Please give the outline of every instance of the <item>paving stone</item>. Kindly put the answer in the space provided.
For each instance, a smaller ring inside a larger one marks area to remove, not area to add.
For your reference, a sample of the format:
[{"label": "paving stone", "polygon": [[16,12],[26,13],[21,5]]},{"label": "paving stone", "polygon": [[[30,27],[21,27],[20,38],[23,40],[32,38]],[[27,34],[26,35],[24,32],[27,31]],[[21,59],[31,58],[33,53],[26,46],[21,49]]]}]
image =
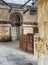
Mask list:
[{"label": "paving stone", "polygon": [[[0,65],[32,65],[32,62],[33,64],[34,65],[38,65],[36,64],[36,60],[34,60],[34,57],[34,56],[24,52],[18,49],[14,49],[14,47],[9,47],[6,45],[0,45]],[[33,60],[34,62],[34,64],[33,62]],[[16,44],[16,46],[17,46],[17,45]]]},{"label": "paving stone", "polygon": [[[7,56],[6,57],[9,62],[13,62],[18,65],[20,65],[25,64],[26,65],[26,64],[29,65],[28,61],[29,63],[29,60],[28,59],[21,55],[16,55],[10,54]],[[31,62],[30,64],[31,65]]]},{"label": "paving stone", "polygon": [[25,65],[34,65],[31,63],[24,63],[26,64],[22,64]]},{"label": "paving stone", "polygon": [[8,54],[8,56],[6,56],[7,60],[10,61],[22,60],[27,60],[24,56],[20,55],[18,55]]}]

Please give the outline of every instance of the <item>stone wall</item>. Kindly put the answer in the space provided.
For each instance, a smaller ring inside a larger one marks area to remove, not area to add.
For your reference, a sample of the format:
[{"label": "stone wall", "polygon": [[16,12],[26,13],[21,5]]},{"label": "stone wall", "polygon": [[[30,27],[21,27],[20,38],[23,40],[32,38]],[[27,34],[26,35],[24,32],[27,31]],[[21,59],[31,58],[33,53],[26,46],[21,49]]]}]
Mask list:
[{"label": "stone wall", "polygon": [[[17,11],[17,12],[16,11],[15,12],[12,10],[12,12],[9,13],[9,10],[8,10],[9,8],[7,6],[4,7],[4,6],[0,6],[0,7],[2,7],[2,8],[6,8],[6,10],[5,9],[0,9],[0,19],[1,21],[13,21],[14,22],[13,24],[15,24],[16,21],[16,19],[17,18],[15,14],[19,13],[18,15],[19,15],[20,18],[22,18],[20,19],[21,21],[20,22],[37,22],[37,14],[34,15],[30,15],[30,12],[27,12],[25,14],[23,14],[23,11]],[[21,26],[18,29],[21,29],[18,32],[16,32],[17,29],[16,29],[17,28],[16,26],[11,28],[12,31],[11,31],[12,34],[11,33],[13,40],[16,40],[18,34],[16,34],[16,33],[20,32],[20,36],[22,33],[25,34],[26,33],[27,34],[27,33],[33,33],[33,27],[31,26],[28,27],[28,25],[25,26]],[[16,31],[13,31],[13,29]],[[10,17],[12,17],[10,18]],[[11,20],[11,19],[13,19]],[[14,13],[14,14],[13,14]],[[12,14],[12,15],[11,14]],[[14,35],[15,34],[15,35]],[[16,35],[16,36],[15,36]]]},{"label": "stone wall", "polygon": [[[30,12],[26,12],[24,15],[23,12],[21,13],[21,12],[13,12],[11,13],[10,19],[12,19],[12,21],[16,22],[16,16],[18,14],[21,19],[20,19],[20,22],[27,23],[27,22],[30,23],[30,22],[32,23],[32,22],[37,22],[37,14],[34,15],[30,15]],[[28,33],[33,33],[33,26],[32,25],[30,26],[30,24],[25,24],[25,26],[22,24],[22,26],[20,26],[20,35],[24,34],[24,35]],[[34,26],[35,28],[36,26]],[[13,15],[13,14],[15,14]],[[12,15],[13,15],[13,16]],[[15,16],[14,16],[15,15]]]},{"label": "stone wall", "polygon": [[0,20],[9,21],[9,15],[10,15],[8,11],[6,10],[0,10]]},{"label": "stone wall", "polygon": [[[38,59],[38,65],[48,65],[48,61],[47,63],[48,59],[48,0],[38,0],[38,22],[39,32],[39,36],[38,49],[38,56],[39,54]],[[41,62],[41,63],[40,64],[40,62]]]},{"label": "stone wall", "polygon": [[31,15],[30,14],[29,10],[28,12],[25,12],[27,13],[23,15],[23,22],[37,22],[37,14]]},{"label": "stone wall", "polygon": [[22,33],[23,35],[32,34],[38,33],[38,25],[22,25],[22,28],[23,32]]},{"label": "stone wall", "polygon": [[8,6],[0,5],[0,20],[7,21],[9,21],[9,17],[10,15],[9,10],[10,8]]},{"label": "stone wall", "polygon": [[9,24],[0,24],[0,41],[11,41],[11,25]]},{"label": "stone wall", "polygon": [[[21,22],[37,22],[37,14],[33,15],[30,15],[30,12],[25,13],[27,14],[22,14],[23,16],[23,21]],[[8,20],[10,20],[10,16],[11,12],[10,14],[8,8],[7,10],[3,9],[0,9],[0,20],[10,21]],[[4,7],[3,6],[3,8],[4,8]],[[19,11],[19,13],[20,13],[20,12]]]},{"label": "stone wall", "polygon": [[30,25],[25,25],[27,26],[22,26],[23,28],[23,34],[25,35],[29,34],[27,33],[33,34],[33,27]]},{"label": "stone wall", "polygon": [[[46,41],[43,43],[48,44],[48,33],[47,35],[48,31],[48,14],[47,16],[48,12],[48,2],[44,1],[42,2],[44,3],[39,3],[38,8],[38,19],[39,31],[39,35],[40,39]],[[39,2],[40,2],[40,1],[39,0]]]},{"label": "stone wall", "polygon": [[[30,14],[29,10],[28,12],[26,12],[23,16],[23,22],[37,22],[37,14],[31,15]],[[29,33],[33,33],[33,25],[25,25],[21,26],[23,27],[23,34],[27,35],[25,34]],[[35,25],[34,27],[36,27]]]}]

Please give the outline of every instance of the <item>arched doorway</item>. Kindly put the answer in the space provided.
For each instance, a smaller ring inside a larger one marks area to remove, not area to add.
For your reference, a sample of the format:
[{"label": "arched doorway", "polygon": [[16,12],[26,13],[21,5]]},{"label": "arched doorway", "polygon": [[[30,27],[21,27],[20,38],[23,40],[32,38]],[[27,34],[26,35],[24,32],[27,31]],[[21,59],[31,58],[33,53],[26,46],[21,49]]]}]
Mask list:
[{"label": "arched doorway", "polygon": [[21,13],[17,12],[14,12],[10,14],[10,20],[12,24],[11,32],[12,40],[15,41],[19,39],[20,31],[20,27],[23,21],[23,17]]}]

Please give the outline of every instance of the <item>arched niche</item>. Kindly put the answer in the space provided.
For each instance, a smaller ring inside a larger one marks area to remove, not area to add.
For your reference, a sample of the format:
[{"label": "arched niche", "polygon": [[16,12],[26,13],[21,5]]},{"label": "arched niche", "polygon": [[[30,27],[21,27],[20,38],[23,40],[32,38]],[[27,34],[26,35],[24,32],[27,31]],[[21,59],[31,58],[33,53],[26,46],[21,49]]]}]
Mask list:
[{"label": "arched niche", "polygon": [[12,12],[10,15],[10,22],[12,22],[12,25],[15,26],[20,26],[21,25],[23,21],[23,17],[21,13],[19,12]]},{"label": "arched niche", "polygon": [[21,13],[19,12],[12,12],[10,15],[10,21],[12,25],[11,32],[12,40],[15,41],[19,39],[20,31],[20,26],[21,26],[23,21],[23,17]]}]

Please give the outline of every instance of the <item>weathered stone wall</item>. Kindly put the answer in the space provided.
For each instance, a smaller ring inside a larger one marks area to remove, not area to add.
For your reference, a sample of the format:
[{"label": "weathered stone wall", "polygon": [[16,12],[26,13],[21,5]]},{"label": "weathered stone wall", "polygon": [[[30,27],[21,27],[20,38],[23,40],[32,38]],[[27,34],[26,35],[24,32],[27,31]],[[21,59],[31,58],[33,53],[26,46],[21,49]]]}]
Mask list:
[{"label": "weathered stone wall", "polygon": [[[9,21],[10,18],[9,17],[10,17],[10,13],[9,13],[9,10],[10,8],[8,6],[5,6],[3,5],[2,6],[0,5],[0,8],[2,8],[2,9],[0,9],[0,20],[6,20]],[[35,15],[30,15],[30,12],[27,12],[26,14],[23,14],[23,22],[37,22],[37,15],[36,14]],[[3,8],[4,8],[4,9]]]},{"label": "weathered stone wall", "polygon": [[0,10],[0,20],[9,21],[9,14],[7,10]]},{"label": "weathered stone wall", "polygon": [[23,15],[23,22],[37,22],[37,14],[33,15],[30,15],[30,14],[29,10],[27,13]]},{"label": "weathered stone wall", "polygon": [[[32,14],[31,16],[29,11],[27,12],[23,15],[23,22],[37,22],[37,14],[33,15]],[[33,33],[33,26],[31,25],[32,26],[28,25],[21,26],[23,27],[23,34],[32,33]],[[36,27],[36,26],[35,25],[35,27]]]},{"label": "weathered stone wall", "polygon": [[33,34],[33,27],[30,25],[24,25],[26,26],[22,26],[23,30],[23,34],[25,35],[29,34],[27,33]]},{"label": "weathered stone wall", "polygon": [[9,24],[0,24],[0,41],[11,41],[11,25]]},{"label": "weathered stone wall", "polygon": [[0,12],[0,20],[9,21],[9,15],[10,17],[9,9],[11,9],[7,6],[2,5],[2,7],[0,4],[0,9],[1,7]]},{"label": "weathered stone wall", "polygon": [[[35,14],[35,15],[30,15],[30,12],[26,12],[24,15],[22,11],[18,11],[16,12],[16,11],[15,12],[12,10],[12,12],[9,13],[9,10],[8,10],[9,8],[7,6],[2,6],[0,5],[1,8],[5,8],[5,9],[0,9],[0,22],[2,20],[2,21],[11,21],[12,18],[12,21],[14,21],[13,25],[16,22],[16,19],[17,18],[15,14],[17,14],[19,12],[19,15],[21,17],[21,21],[20,22],[37,22],[37,15]],[[20,35],[23,33],[23,34],[27,34],[27,33],[33,33],[33,27],[32,26],[29,26],[29,27],[28,26],[20,26],[19,30],[20,29]],[[15,33],[14,32],[13,30],[11,32],[13,35],[12,35],[13,40],[16,40],[18,34],[16,34],[16,31],[15,31]],[[15,25],[15,28],[13,26],[12,29],[17,30]],[[5,9],[7,9],[5,10]],[[22,14],[20,15],[20,14]],[[23,15],[21,16],[21,15]],[[16,37],[15,36],[16,35]],[[14,14],[13,14],[14,13]],[[11,14],[12,14],[12,15]],[[10,18],[11,17],[11,18]],[[19,31],[18,31],[19,32]],[[14,35],[15,34],[15,35]],[[13,37],[14,36],[14,37]]]},{"label": "weathered stone wall", "polygon": [[[22,11],[22,14],[21,12],[13,12],[11,14],[10,20],[11,18],[13,22],[14,21],[15,22],[16,20],[16,16],[13,16],[18,14],[16,13],[18,13],[19,17],[22,19],[20,19],[21,21],[19,22],[37,22],[37,14],[33,15],[30,15],[30,12],[26,12],[24,15]],[[26,35],[25,34],[29,33],[33,33],[33,26],[31,25],[30,27],[30,24],[26,25],[25,23],[25,26],[21,26],[20,29],[20,36],[22,34]],[[14,15],[12,16],[13,13]],[[21,15],[19,15],[19,14],[20,14]],[[15,19],[13,19],[13,18],[14,18]],[[22,25],[23,25],[23,24],[22,23]],[[34,27],[35,27],[35,26],[34,25]]]},{"label": "weathered stone wall", "polygon": [[[39,33],[40,39],[45,41],[46,42],[42,42],[48,45],[48,33],[47,35],[48,31],[48,2],[46,2],[47,0],[46,1],[44,0],[42,4],[41,2],[43,1],[39,1],[38,10],[38,21],[39,29]],[[44,50],[43,52],[45,52]]]},{"label": "weathered stone wall", "polygon": [[48,65],[48,61],[47,63],[48,59],[48,0],[38,0],[38,22],[39,32],[39,36],[38,49],[38,55],[39,53],[38,60],[38,65]]}]

